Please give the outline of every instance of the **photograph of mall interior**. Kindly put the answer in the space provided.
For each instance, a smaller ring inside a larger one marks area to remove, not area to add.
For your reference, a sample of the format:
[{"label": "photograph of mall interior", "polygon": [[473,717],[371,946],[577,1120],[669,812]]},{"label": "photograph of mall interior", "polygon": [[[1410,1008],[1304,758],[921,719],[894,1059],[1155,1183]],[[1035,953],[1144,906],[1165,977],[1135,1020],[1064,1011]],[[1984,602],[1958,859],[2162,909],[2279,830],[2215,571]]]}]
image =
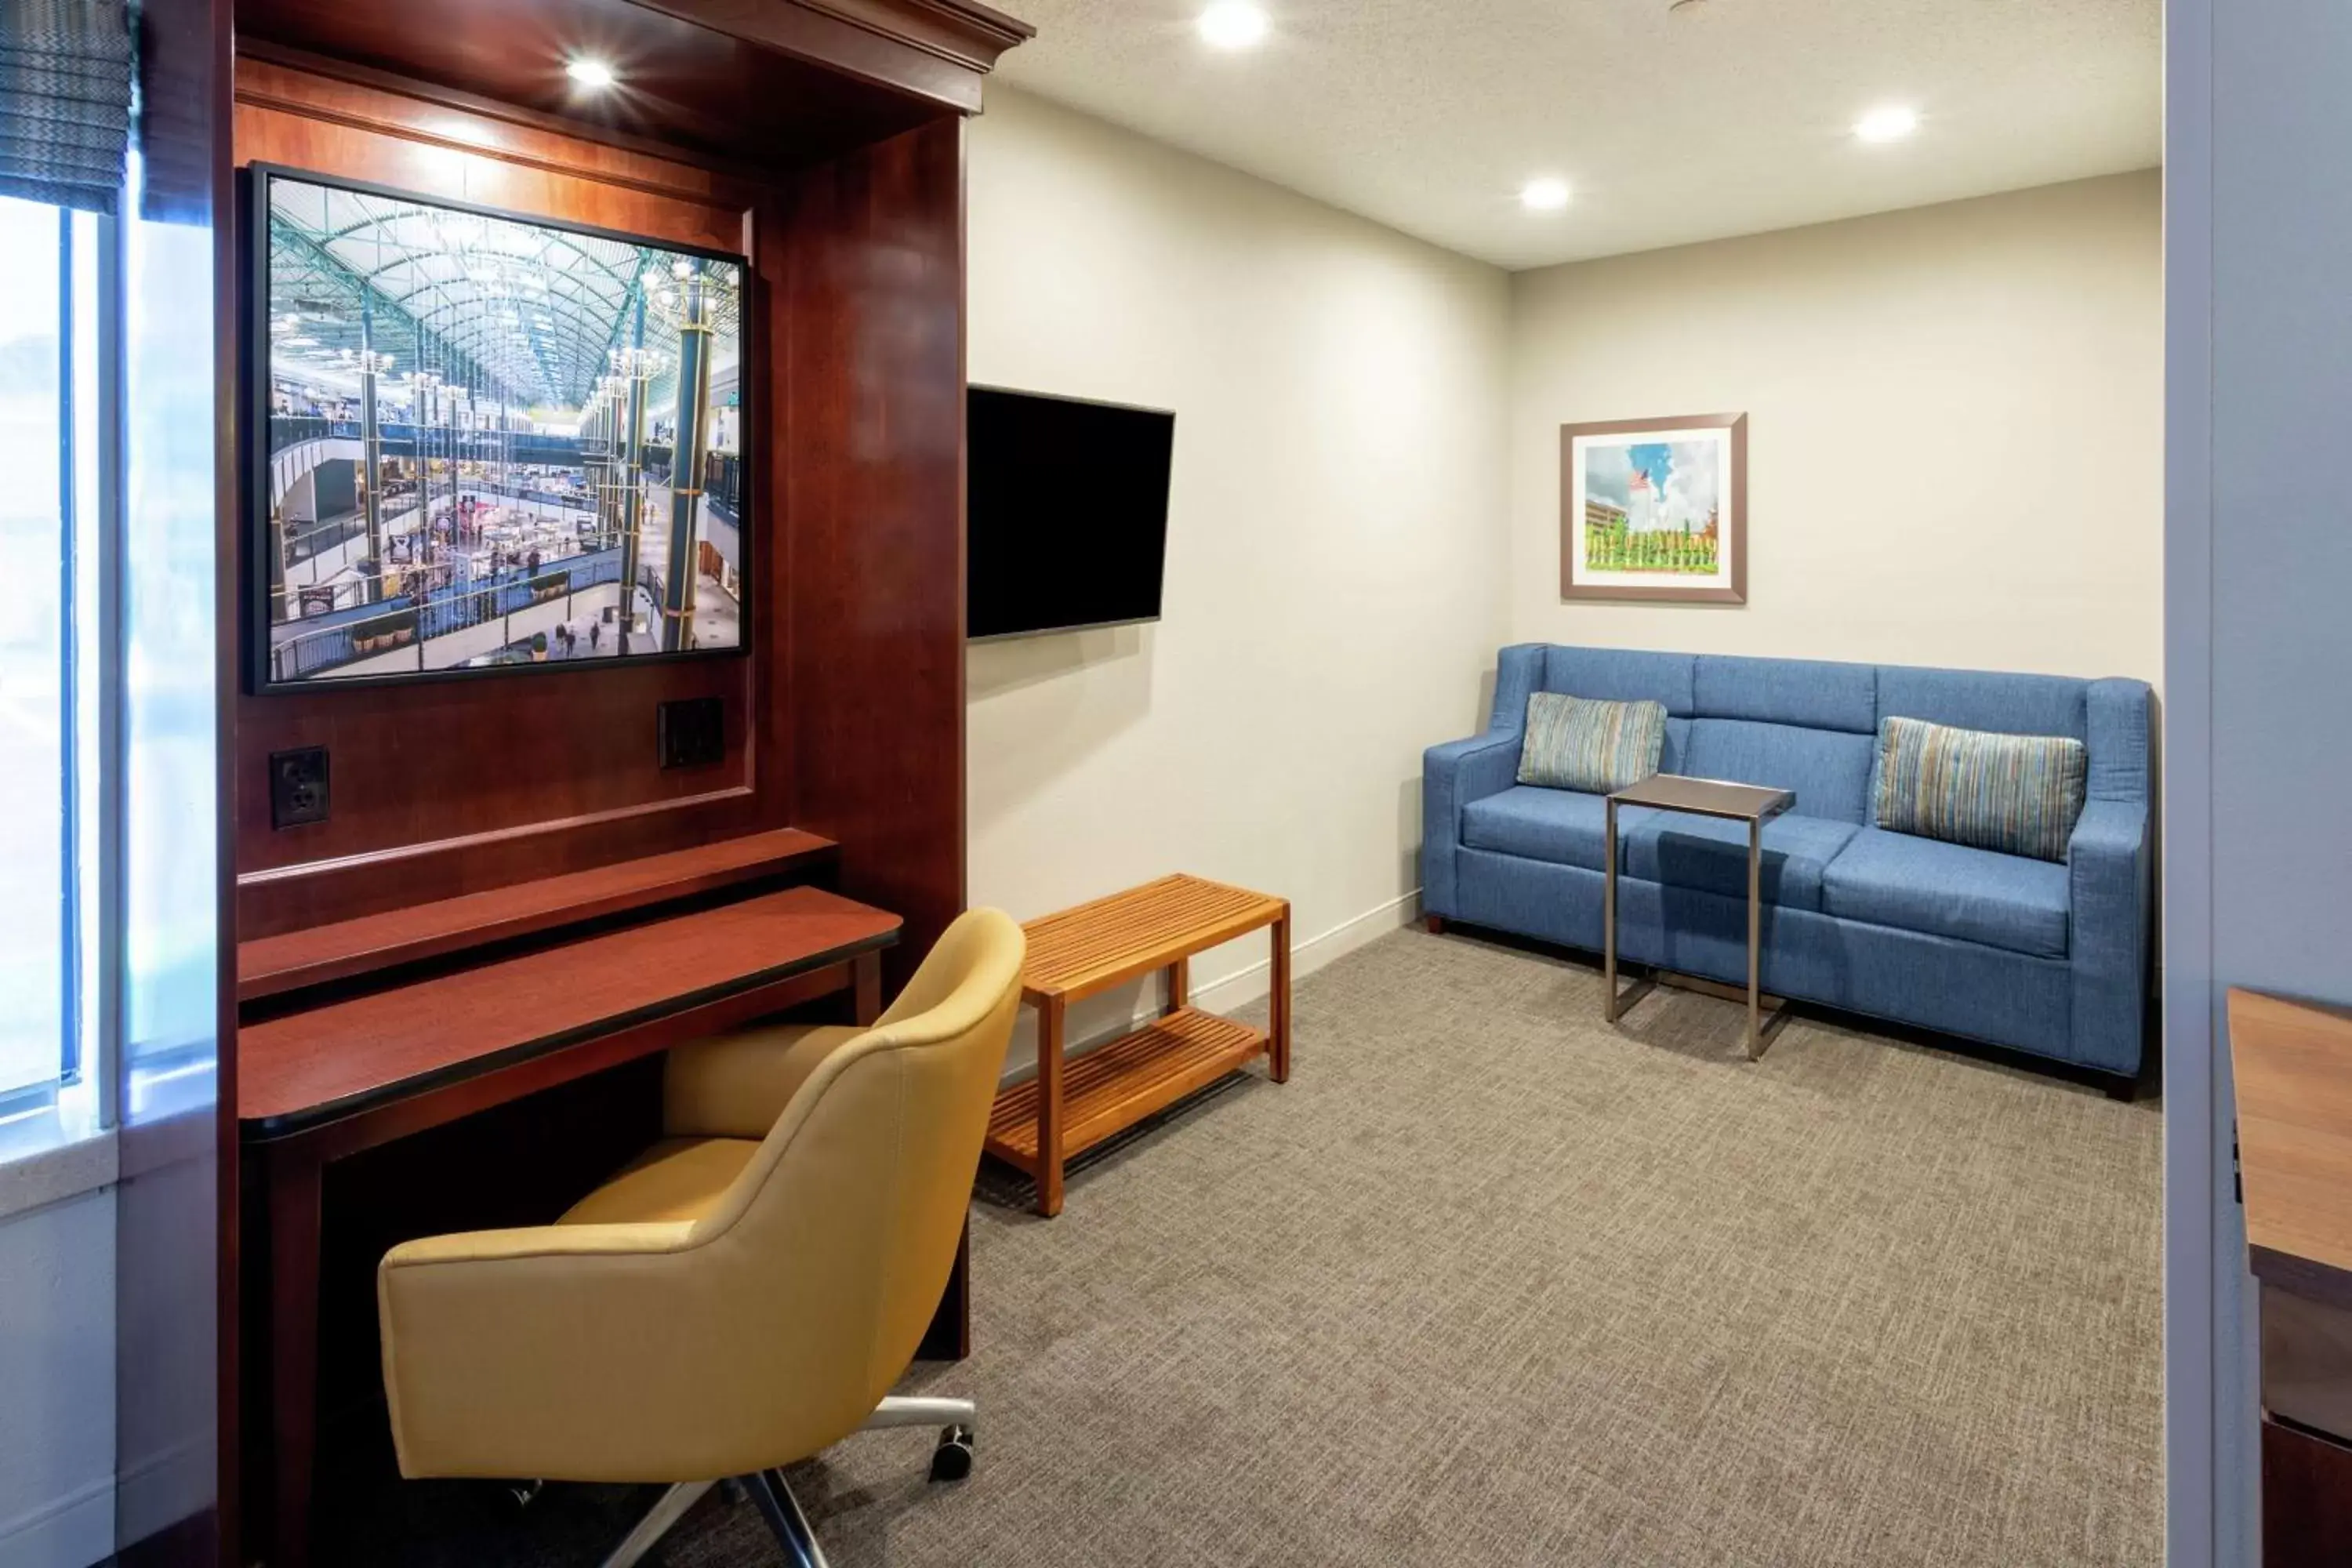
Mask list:
[{"label": "photograph of mall interior", "polygon": [[2327,0],[0,0],[0,1568],[2352,1568],[2352,10]]},{"label": "photograph of mall interior", "polygon": [[740,639],[739,274],[730,263],[287,177],[270,182],[268,271],[270,552],[268,678],[274,681],[389,675],[736,645]]}]

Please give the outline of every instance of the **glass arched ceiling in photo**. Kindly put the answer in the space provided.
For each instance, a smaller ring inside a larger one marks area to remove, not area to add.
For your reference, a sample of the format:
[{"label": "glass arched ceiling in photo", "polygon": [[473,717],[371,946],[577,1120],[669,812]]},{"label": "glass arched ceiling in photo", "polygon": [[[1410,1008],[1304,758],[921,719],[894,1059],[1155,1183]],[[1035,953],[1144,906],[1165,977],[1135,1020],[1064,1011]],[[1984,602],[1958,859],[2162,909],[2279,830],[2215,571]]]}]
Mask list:
[{"label": "glass arched ceiling in photo", "polygon": [[276,374],[310,371],[330,384],[348,384],[362,339],[362,308],[372,310],[371,337],[395,383],[422,369],[517,410],[577,411],[611,368],[610,352],[636,345],[639,308],[644,307],[642,344],[661,355],[656,392],[667,393],[677,360],[677,332],[666,304],[679,268],[698,264],[711,279],[712,376],[730,382],[740,348],[740,279],[736,265],[686,257],[661,247],[278,176],[269,180],[271,359]]}]

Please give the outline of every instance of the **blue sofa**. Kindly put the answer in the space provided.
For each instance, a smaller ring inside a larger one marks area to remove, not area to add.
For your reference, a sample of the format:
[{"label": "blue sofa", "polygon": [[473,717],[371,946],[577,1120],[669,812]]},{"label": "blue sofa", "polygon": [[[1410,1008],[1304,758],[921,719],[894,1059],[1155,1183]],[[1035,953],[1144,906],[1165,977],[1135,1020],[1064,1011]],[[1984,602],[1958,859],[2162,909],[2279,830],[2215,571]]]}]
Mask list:
[{"label": "blue sofa", "polygon": [[[1603,797],[1516,784],[1528,697],[1539,689],[1601,700],[1657,700],[1668,713],[1661,771],[1790,788],[1796,804],[1762,830],[1762,983],[1769,992],[1996,1044],[2131,1079],[2140,1072],[2150,947],[2149,688],[2142,682],[1523,644],[1501,651],[1490,728],[1482,735],[1430,748],[1424,759],[1423,909],[1436,925],[1451,920],[1597,952],[1602,945]],[[2087,800],[2062,865],[1882,830],[1869,824],[1876,728],[1885,716],[1908,716],[1970,729],[2075,737],[2088,749]],[[1620,953],[1633,961],[1744,985],[1746,975],[1746,824],[1627,807],[1620,812]]]}]

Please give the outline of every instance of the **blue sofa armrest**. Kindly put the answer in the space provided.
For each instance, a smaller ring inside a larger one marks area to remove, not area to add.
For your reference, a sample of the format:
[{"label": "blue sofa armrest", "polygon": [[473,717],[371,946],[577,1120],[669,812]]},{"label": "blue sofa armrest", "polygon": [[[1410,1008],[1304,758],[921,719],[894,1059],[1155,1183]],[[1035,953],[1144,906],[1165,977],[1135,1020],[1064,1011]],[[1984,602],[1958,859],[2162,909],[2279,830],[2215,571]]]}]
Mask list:
[{"label": "blue sofa armrest", "polygon": [[2070,952],[2074,973],[2072,1037],[2075,1054],[2085,1065],[2133,1076],[2141,1067],[2150,933],[2150,824],[2146,802],[2095,799],[2086,802],[2069,843]]},{"label": "blue sofa armrest", "polygon": [[1492,729],[1483,734],[1428,748],[1424,754],[1423,875],[1423,909],[1431,915],[1455,915],[1458,911],[1455,898],[1456,851],[1461,840],[1461,811],[1464,806],[1512,786],[1517,777],[1521,741],[1519,730]]}]

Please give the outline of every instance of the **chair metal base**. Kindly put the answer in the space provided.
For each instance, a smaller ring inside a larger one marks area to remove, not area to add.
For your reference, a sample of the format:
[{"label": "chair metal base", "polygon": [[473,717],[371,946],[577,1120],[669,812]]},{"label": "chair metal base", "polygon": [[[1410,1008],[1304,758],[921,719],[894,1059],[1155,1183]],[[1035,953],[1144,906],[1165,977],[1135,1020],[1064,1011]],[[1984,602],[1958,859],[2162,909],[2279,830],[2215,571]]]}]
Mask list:
[{"label": "chair metal base", "polygon": [[757,1506],[794,1568],[829,1568],[828,1562],[799,1503],[780,1470],[767,1469],[743,1479]]},{"label": "chair metal base", "polygon": [[[794,1568],[828,1568],[828,1562],[802,1508],[780,1469],[772,1468],[732,1479],[750,1494]],[[887,1396],[860,1427],[860,1431],[927,1426],[959,1434],[969,1464],[970,1426],[976,1421],[976,1405],[972,1400],[926,1396]],[[633,1568],[719,1480],[715,1479],[671,1485],[645,1517],[604,1561],[601,1568]],[[942,1473],[935,1462],[934,1477]]]},{"label": "chair metal base", "polygon": [[860,1426],[861,1431],[922,1426],[972,1426],[977,1420],[976,1402],[969,1399],[921,1396],[887,1396]]},{"label": "chair metal base", "polygon": [[604,1560],[603,1568],[633,1568],[717,1482],[716,1480],[672,1484],[623,1542]]}]

